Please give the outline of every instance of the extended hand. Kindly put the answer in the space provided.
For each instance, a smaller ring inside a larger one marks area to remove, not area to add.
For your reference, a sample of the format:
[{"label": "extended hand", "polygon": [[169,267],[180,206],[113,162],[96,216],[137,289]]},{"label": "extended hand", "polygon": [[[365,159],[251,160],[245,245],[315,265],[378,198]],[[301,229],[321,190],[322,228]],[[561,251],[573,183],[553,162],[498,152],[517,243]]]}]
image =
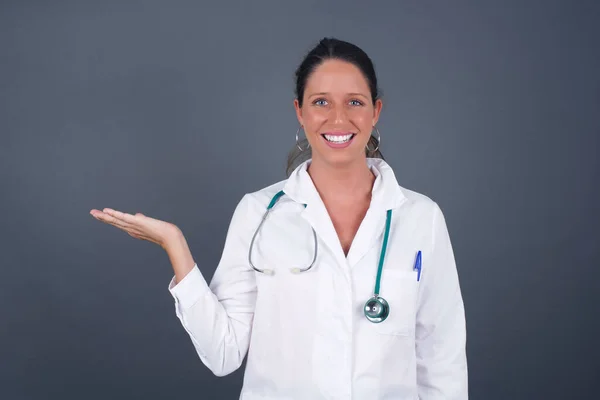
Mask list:
[{"label": "extended hand", "polygon": [[134,215],[118,211],[108,208],[104,208],[102,212],[93,208],[89,213],[98,220],[114,226],[126,232],[133,237],[142,240],[146,240],[157,244],[164,248],[168,238],[176,234],[180,230],[177,226],[171,223],[148,217],[140,213]]}]

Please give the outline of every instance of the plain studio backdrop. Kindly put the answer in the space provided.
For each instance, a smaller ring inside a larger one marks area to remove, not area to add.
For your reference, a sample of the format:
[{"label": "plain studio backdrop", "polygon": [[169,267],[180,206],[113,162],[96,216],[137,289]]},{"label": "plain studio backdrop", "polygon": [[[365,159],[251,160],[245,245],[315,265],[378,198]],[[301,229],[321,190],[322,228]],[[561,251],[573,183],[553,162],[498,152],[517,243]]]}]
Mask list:
[{"label": "plain studio backdrop", "polygon": [[293,72],[307,51],[323,37],[332,36],[360,45],[374,60],[385,102],[379,125],[383,153],[401,185],[427,195],[439,203],[446,216],[457,263],[466,309],[471,399],[592,399],[600,375],[599,328],[600,281],[599,186],[600,112],[600,4],[595,1],[392,1],[386,2],[240,1],[236,2],[148,1],[3,1],[0,5],[0,209],[0,399],[152,399],[181,398],[238,399],[245,365],[229,376],[217,378],[202,364],[178,319],[167,286],[173,273],[166,253],[158,245],[132,238],[123,231],[94,219],[88,211],[107,207],[173,222],[181,228],[205,277],[210,281],[219,260],[231,214],[242,196],[285,178],[285,161],[298,125],[293,109]]}]

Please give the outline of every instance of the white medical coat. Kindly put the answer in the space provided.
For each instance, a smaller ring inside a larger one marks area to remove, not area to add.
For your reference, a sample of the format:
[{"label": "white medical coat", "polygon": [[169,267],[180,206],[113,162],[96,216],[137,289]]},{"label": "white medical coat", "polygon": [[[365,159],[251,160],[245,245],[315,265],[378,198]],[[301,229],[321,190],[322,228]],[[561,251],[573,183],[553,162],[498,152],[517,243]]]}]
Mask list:
[{"label": "white medical coat", "polygon": [[[367,162],[375,176],[371,203],[346,257],[327,211],[307,172],[309,160],[300,165],[288,179],[242,197],[233,214],[220,261],[209,286],[197,265],[175,286],[175,276],[167,287],[174,298],[176,314],[190,337],[200,359],[216,376],[224,376],[238,369],[248,352],[248,356],[240,399],[311,399],[401,399],[468,399],[465,313],[454,256],[443,214],[437,204],[428,197],[399,186],[391,168],[384,160],[368,158]],[[381,323],[368,322],[363,311],[364,304],[373,294],[388,209],[392,209],[392,220],[379,294],[390,303],[389,317]],[[279,199],[256,238],[252,261],[257,268],[276,270],[272,276],[253,271],[248,262],[249,243],[272,197],[282,189],[286,194]],[[308,272],[292,274],[289,268],[309,266],[313,256],[314,242],[311,225],[318,236],[318,253],[315,265]],[[413,269],[418,250],[422,253],[422,275]]]}]

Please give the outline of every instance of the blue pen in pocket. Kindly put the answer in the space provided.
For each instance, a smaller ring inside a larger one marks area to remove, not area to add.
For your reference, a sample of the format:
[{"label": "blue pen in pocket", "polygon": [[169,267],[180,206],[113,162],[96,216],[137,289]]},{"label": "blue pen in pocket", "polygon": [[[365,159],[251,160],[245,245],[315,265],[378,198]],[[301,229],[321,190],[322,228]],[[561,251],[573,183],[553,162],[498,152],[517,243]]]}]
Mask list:
[{"label": "blue pen in pocket", "polygon": [[417,253],[413,270],[417,270],[418,272],[417,277],[417,281],[421,280],[420,279],[421,271],[421,252],[420,249]]}]

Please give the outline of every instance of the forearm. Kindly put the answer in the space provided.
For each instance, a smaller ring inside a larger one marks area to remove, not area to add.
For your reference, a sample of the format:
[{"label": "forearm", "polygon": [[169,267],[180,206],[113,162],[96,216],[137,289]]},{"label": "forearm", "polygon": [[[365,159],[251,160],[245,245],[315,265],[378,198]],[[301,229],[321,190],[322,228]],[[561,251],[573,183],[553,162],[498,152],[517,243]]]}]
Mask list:
[{"label": "forearm", "polygon": [[178,228],[170,235],[163,246],[167,253],[173,268],[175,275],[175,283],[179,283],[193,268],[195,264],[186,240],[182,232]]}]

